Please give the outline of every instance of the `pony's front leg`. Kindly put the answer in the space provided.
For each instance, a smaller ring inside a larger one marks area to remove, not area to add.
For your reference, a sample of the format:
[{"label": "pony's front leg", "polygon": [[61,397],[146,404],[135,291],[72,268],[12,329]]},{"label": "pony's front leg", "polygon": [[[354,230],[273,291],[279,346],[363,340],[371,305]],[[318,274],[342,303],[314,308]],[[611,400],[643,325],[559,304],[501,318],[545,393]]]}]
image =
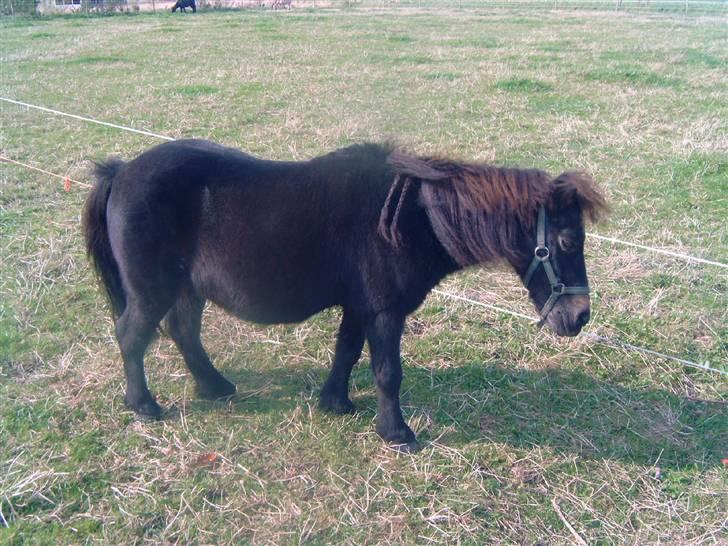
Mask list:
[{"label": "pony's front leg", "polygon": [[323,410],[338,414],[353,413],[355,408],[348,395],[349,387],[349,379],[353,368],[361,354],[364,342],[364,328],[360,320],[349,311],[345,309],[343,313],[343,317],[338,336],[333,366],[324,386],[321,391],[319,407]]},{"label": "pony's front leg", "polygon": [[417,448],[415,433],[405,423],[401,411],[399,397],[399,391],[402,379],[402,373],[400,355],[400,343],[404,325],[405,316],[395,313],[381,313],[372,320],[367,329],[367,337],[370,349],[372,369],[377,388],[378,405],[377,409],[376,432],[386,441],[394,444],[405,445],[408,451]]}]

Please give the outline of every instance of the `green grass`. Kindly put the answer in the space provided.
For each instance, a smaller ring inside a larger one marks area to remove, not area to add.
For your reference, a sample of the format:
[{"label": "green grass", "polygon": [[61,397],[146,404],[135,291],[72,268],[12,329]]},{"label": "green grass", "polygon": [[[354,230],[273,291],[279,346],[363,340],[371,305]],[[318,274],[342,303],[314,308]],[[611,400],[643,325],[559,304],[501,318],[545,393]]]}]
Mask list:
[{"label": "green grass", "polygon": [[[122,404],[122,370],[110,319],[84,256],[78,220],[86,189],[64,192],[60,181],[2,162],[0,175],[0,508],[9,528],[0,527],[1,544],[299,544],[566,544],[574,539],[563,519],[589,544],[718,543],[725,538],[728,426],[726,379],[662,360],[595,344],[587,339],[564,340],[512,318],[434,295],[409,320],[404,339],[403,409],[425,448],[414,456],[401,456],[384,447],[372,429],[377,406],[366,353],[351,379],[358,414],[340,419],[316,411],[317,393],[329,368],[340,312],[330,310],[302,324],[264,328],[236,321],[213,307],[206,311],[203,338],[219,369],[238,385],[239,394],[227,403],[198,400],[178,352],[164,335],[151,346],[146,362],[150,385],[167,412],[160,423],[139,422]],[[728,152],[728,84],[724,22],[721,18],[484,10],[480,7],[430,10],[426,7],[404,11],[374,10],[263,12],[259,10],[206,12],[183,18],[166,13],[110,17],[0,18],[0,95],[171,136],[209,138],[272,159],[304,159],[352,142],[394,137],[416,151],[560,171],[586,169],[604,186],[614,210],[609,222],[592,230],[728,263]],[[586,245],[594,312],[589,331],[726,369],[728,336],[726,276],[721,269],[687,263],[593,240]],[[131,158],[156,140],[0,103],[2,154],[83,181],[89,181],[89,160],[115,155]],[[513,274],[500,270],[463,272],[444,283],[445,290],[526,313],[534,312]],[[178,49],[181,32],[194,47],[190,55]]]},{"label": "green grass", "polygon": [[678,86],[681,84],[680,80],[657,73],[630,66],[618,66],[616,67],[608,67],[592,70],[586,73],[586,78],[593,81],[609,83],[622,83],[658,87],[669,87]]},{"label": "green grass", "polygon": [[410,36],[406,35],[392,35],[387,38],[389,42],[402,44],[411,43],[415,41],[415,39]]},{"label": "green grass", "polygon": [[525,78],[514,78],[496,82],[495,87],[501,90],[513,92],[536,93],[540,92],[551,91],[554,89],[552,85],[542,81]]},{"label": "green grass", "polygon": [[572,41],[568,40],[557,40],[555,41],[549,41],[542,44],[539,47],[540,50],[546,52],[561,52],[572,51],[579,46]]},{"label": "green grass", "polygon": [[711,68],[716,68],[725,67],[728,61],[725,57],[722,59],[716,56],[694,49],[688,49],[684,52],[682,60],[684,63],[702,65]]},{"label": "green grass", "polygon": [[425,79],[432,80],[453,81],[456,80],[462,76],[456,73],[448,72],[435,72],[433,73],[428,73],[423,76]]},{"label": "green grass", "polygon": [[218,88],[209,85],[201,84],[195,85],[188,85],[178,86],[173,89],[178,94],[187,96],[194,97],[202,95],[206,95],[215,94],[219,92]]},{"label": "green grass", "polygon": [[87,55],[69,59],[66,64],[73,65],[86,65],[109,64],[129,62],[129,59],[126,59],[120,56],[100,55]]}]

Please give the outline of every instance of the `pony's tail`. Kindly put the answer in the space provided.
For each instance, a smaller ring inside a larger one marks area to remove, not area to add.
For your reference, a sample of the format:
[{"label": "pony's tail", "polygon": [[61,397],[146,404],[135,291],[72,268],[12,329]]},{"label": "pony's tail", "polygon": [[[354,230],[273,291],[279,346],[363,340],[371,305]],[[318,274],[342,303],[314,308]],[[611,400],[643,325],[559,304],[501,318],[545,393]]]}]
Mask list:
[{"label": "pony's tail", "polygon": [[112,182],[119,170],[125,163],[119,159],[112,158],[104,162],[95,163],[95,176],[98,181],[89,194],[86,200],[83,213],[83,230],[85,239],[87,255],[93,266],[107,294],[114,321],[122,314],[126,306],[126,298],[119,271],[118,265],[112,251],[109,238],[107,222],[107,203],[111,190]]}]

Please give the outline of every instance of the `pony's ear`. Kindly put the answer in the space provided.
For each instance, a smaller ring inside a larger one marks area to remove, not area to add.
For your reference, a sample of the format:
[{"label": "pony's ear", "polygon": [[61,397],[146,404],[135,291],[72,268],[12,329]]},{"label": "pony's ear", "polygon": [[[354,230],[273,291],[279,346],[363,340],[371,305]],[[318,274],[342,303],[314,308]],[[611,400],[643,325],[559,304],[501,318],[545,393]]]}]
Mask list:
[{"label": "pony's ear", "polygon": [[395,150],[388,155],[387,163],[394,169],[395,173],[404,178],[411,178],[429,181],[437,181],[449,178],[449,174],[432,167],[424,160],[402,152]]},{"label": "pony's ear", "polygon": [[610,209],[600,189],[591,176],[586,173],[577,171],[567,171],[552,180],[551,206],[555,208],[567,208],[576,205],[590,221],[596,222],[609,213]]}]

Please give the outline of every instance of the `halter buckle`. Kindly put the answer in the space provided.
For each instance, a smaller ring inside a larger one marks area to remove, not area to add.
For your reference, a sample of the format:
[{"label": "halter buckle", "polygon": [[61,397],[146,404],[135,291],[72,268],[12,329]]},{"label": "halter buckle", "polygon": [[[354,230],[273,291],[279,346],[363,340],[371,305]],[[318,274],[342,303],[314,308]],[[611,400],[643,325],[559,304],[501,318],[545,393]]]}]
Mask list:
[{"label": "halter buckle", "polygon": [[566,287],[564,284],[559,282],[552,285],[552,293],[558,295],[563,295]]},{"label": "halter buckle", "polygon": [[546,261],[550,256],[550,252],[547,246],[537,246],[534,251],[535,258],[542,262]]}]

